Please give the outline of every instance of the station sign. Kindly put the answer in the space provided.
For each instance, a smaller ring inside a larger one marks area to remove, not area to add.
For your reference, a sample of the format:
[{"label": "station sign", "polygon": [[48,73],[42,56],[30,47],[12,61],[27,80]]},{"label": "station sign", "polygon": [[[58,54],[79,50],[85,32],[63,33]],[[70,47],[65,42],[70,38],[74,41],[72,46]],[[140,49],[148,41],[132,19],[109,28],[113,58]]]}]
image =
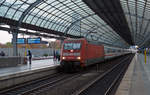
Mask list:
[{"label": "station sign", "polygon": [[41,38],[27,38],[27,44],[40,44],[41,42]]},{"label": "station sign", "polygon": [[41,38],[18,38],[17,40],[17,44],[40,44],[41,42]]},{"label": "station sign", "polygon": [[18,38],[17,40],[17,44],[25,44],[26,43],[26,39],[24,38]]}]

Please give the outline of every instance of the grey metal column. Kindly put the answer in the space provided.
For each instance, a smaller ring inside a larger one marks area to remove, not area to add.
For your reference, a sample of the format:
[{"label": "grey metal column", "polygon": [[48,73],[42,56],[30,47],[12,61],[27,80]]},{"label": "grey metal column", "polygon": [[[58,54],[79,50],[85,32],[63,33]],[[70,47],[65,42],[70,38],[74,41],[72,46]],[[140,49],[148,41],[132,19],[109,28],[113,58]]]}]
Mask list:
[{"label": "grey metal column", "polygon": [[12,40],[13,48],[13,56],[17,56],[18,55],[17,42],[18,34],[16,29],[13,29],[12,32],[12,36],[13,36]]},{"label": "grey metal column", "polygon": [[65,39],[61,39],[60,41],[61,43],[61,47]]}]

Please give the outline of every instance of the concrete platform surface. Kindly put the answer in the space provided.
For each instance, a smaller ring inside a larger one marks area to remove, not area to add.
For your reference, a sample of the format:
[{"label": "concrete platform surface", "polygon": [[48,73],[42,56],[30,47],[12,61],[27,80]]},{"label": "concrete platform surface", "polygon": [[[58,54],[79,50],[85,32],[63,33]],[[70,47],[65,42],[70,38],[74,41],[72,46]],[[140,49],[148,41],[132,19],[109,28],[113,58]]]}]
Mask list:
[{"label": "concrete platform surface", "polygon": [[116,95],[150,95],[150,88],[149,90],[150,86],[150,56],[147,56],[147,61],[145,65],[144,56],[143,54],[139,54],[137,53],[133,59],[122,81],[121,82],[121,83],[117,90]]},{"label": "concrete platform surface", "polygon": [[40,69],[50,67],[52,67],[60,64],[58,63],[54,63],[53,59],[46,59],[42,60],[33,60],[31,66],[29,63],[25,65],[22,65],[14,67],[1,68],[0,71],[0,77],[9,75],[22,72],[36,70],[36,69]]},{"label": "concrete platform surface", "polygon": [[41,60],[33,61],[31,65],[30,64],[17,66],[16,67],[12,67],[0,69],[0,91],[2,91],[7,88],[16,86],[16,85],[20,84],[34,80],[36,80],[52,74],[57,73],[57,69],[56,69],[59,64],[54,64],[53,60],[51,59],[47,59],[45,60]]}]

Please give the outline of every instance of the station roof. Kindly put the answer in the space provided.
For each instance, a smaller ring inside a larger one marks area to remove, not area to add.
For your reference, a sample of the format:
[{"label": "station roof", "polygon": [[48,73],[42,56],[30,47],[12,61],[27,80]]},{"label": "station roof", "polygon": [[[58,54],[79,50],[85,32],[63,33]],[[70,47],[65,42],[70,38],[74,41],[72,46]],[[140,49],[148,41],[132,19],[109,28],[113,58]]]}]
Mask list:
[{"label": "station roof", "polygon": [[[116,46],[123,47],[127,47],[134,44],[141,45],[141,46],[148,45],[150,39],[148,38],[149,30],[149,0],[0,0],[0,25],[6,25],[4,24],[10,25],[10,28],[0,27],[1,30],[9,30],[15,32],[30,34],[47,37],[54,38],[58,38],[72,37],[74,38],[85,37],[92,40],[97,41]],[[27,30],[21,30],[22,28]],[[33,30],[37,32],[29,31]]]}]

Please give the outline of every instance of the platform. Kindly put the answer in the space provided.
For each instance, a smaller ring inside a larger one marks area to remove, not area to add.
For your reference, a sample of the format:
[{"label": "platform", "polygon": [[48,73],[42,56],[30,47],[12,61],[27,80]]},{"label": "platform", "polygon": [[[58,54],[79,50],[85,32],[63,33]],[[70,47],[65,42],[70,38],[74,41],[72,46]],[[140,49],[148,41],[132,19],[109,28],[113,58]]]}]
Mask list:
[{"label": "platform", "polygon": [[56,65],[56,62],[54,63],[53,59],[46,59],[42,60],[36,60],[32,61],[32,64],[29,64],[29,63],[25,65],[22,65],[14,67],[1,68],[0,71],[0,90],[2,90],[9,87],[13,87],[13,86],[27,82],[38,79],[43,77],[48,76],[57,72],[57,67],[59,64],[58,62]]},{"label": "platform", "polygon": [[25,65],[22,65],[14,67],[1,68],[0,71],[0,77],[3,76],[10,75],[16,73],[28,71],[39,69],[43,68],[52,67],[60,64],[58,63],[59,64],[54,63],[53,59],[45,59],[43,60],[33,60],[31,66],[29,63]]},{"label": "platform", "polygon": [[150,56],[147,56],[147,61],[145,65],[144,56],[143,54],[139,54],[137,53],[133,59],[123,79],[122,80],[120,85],[117,90],[116,95],[150,95],[150,89],[149,91],[150,85]]}]

